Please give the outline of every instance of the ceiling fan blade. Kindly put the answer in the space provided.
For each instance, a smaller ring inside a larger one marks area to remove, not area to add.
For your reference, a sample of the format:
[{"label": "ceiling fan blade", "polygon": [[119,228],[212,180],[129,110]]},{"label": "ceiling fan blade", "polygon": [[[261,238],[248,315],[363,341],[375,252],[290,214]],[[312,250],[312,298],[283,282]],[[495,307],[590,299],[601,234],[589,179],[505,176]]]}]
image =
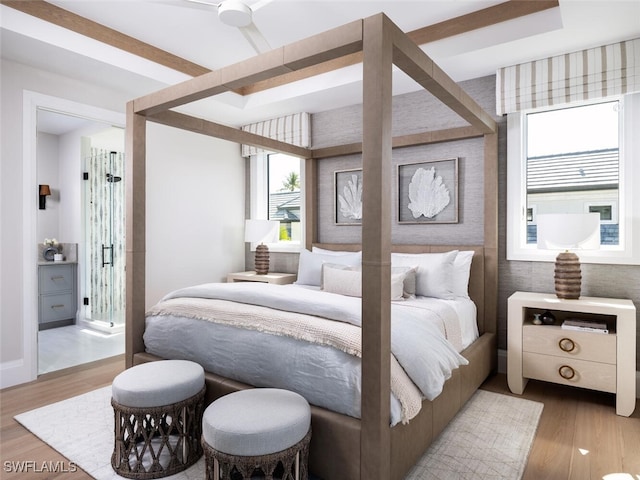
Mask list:
[{"label": "ceiling fan blade", "polygon": [[216,2],[205,0],[186,0],[187,2],[197,4],[206,5],[210,6],[217,7],[220,5],[220,2]]},{"label": "ceiling fan blade", "polygon": [[267,5],[273,1],[274,0],[259,0],[251,5],[250,6],[251,10],[254,12],[263,7]]},{"label": "ceiling fan blade", "polygon": [[197,9],[211,11],[218,8],[219,3],[215,2],[211,2],[204,0],[182,0],[180,6]]},{"label": "ceiling fan blade", "polygon": [[263,53],[271,50],[271,47],[266,39],[258,29],[253,22],[245,27],[238,27],[241,32],[257,53]]}]

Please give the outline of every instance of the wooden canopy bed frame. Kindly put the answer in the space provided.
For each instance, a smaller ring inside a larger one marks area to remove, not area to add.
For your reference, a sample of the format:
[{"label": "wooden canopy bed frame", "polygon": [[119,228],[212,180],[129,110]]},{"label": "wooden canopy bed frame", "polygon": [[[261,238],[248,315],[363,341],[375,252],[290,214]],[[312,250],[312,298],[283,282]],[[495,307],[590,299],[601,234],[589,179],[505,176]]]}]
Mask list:
[{"label": "wooden canopy bed frame", "polygon": [[[496,366],[497,250],[497,126],[493,119],[451,79],[414,43],[383,14],[378,14],[257,56],[132,101],[127,104],[126,150],[127,156],[127,215],[126,354],[127,366],[160,359],[145,352],[143,337],[145,325],[145,218],[146,122],[151,121],[203,134],[305,158],[306,240],[308,249],[318,240],[317,197],[317,162],[324,158],[361,152],[364,183],[362,233],[362,245],[318,245],[343,250],[362,248],[363,292],[362,300],[363,332],[361,420],[316,407],[312,411],[313,431],[309,470],[325,479],[372,480],[401,479],[437,435]],[[470,364],[459,368],[446,383],[443,393],[433,401],[424,401],[421,412],[407,424],[390,427],[390,252],[441,252],[453,249],[475,250],[470,280],[470,295],[477,305],[480,338],[462,352]],[[175,107],[231,90],[236,90],[356,53],[362,51],[363,73],[363,143],[316,149],[302,148],[170,110]],[[484,241],[482,245],[413,245],[391,246],[391,157],[393,148],[451,141],[484,137]],[[393,138],[391,133],[392,65],[397,66],[466,121],[469,126]],[[207,372],[207,401],[248,386]]]}]

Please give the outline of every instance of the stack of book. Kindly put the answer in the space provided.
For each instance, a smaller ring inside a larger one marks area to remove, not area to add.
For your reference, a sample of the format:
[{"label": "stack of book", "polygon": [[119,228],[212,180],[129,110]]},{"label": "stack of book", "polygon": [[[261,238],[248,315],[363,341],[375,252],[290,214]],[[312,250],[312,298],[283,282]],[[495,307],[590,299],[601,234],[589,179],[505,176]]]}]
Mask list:
[{"label": "stack of book", "polygon": [[602,322],[586,320],[576,319],[566,319],[562,324],[562,329],[581,331],[584,331],[608,334],[608,329],[606,323]]}]

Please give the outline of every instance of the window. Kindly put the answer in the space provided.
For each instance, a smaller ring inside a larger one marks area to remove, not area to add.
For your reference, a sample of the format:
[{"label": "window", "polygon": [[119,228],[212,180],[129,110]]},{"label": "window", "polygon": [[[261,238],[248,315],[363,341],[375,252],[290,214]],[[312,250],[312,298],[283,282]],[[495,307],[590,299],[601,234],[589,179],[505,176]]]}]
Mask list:
[{"label": "window", "polygon": [[[582,213],[587,205],[596,202],[617,202],[619,193],[619,100],[566,108],[525,113],[527,208],[536,205],[536,214],[555,213]],[[601,235],[601,239],[607,239],[609,244],[618,244],[618,234],[617,225],[608,224],[609,235]],[[537,239],[535,222],[527,225],[527,243],[535,244]]]},{"label": "window", "polygon": [[300,243],[301,237],[300,223],[301,215],[301,190],[300,159],[282,154],[268,154],[267,159],[268,167],[268,219],[280,221],[280,242],[295,242]]},{"label": "window", "polygon": [[640,142],[634,137],[632,125],[640,119],[640,94],[635,94],[624,97],[509,114],[507,121],[508,145],[507,260],[552,260],[555,253],[536,249],[536,215],[548,213],[569,213],[598,212],[601,217],[601,250],[580,252],[580,259],[585,263],[640,263],[640,229],[637,224],[640,216],[638,197],[634,203],[633,185],[640,177],[640,167],[633,164],[633,152],[638,152]]},{"label": "window", "polygon": [[270,251],[283,252],[298,252],[303,242],[304,193],[302,188],[303,184],[303,162],[301,158],[278,153],[262,153],[251,157],[251,218],[261,218],[280,221],[280,231],[279,242],[269,245]]}]

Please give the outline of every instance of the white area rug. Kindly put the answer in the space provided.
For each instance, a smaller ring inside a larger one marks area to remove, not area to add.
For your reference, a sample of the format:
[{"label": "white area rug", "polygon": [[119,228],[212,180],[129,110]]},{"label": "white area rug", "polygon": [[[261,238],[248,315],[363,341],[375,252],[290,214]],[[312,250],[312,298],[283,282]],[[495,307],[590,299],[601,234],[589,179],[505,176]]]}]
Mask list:
[{"label": "white area rug", "polygon": [[[519,480],[522,475],[543,407],[542,403],[479,390],[452,421],[407,476],[406,480],[456,479],[491,480]],[[113,472],[110,461],[114,441],[113,432],[113,411],[110,403],[111,387],[110,386],[18,415],[14,418],[46,443],[98,480],[117,480],[122,478]],[[165,478],[177,480],[204,479],[204,458],[195,465],[181,473]]]},{"label": "white area rug", "polygon": [[409,473],[405,480],[479,480],[518,480],[522,477],[544,404],[529,400],[478,390],[451,422]]}]

